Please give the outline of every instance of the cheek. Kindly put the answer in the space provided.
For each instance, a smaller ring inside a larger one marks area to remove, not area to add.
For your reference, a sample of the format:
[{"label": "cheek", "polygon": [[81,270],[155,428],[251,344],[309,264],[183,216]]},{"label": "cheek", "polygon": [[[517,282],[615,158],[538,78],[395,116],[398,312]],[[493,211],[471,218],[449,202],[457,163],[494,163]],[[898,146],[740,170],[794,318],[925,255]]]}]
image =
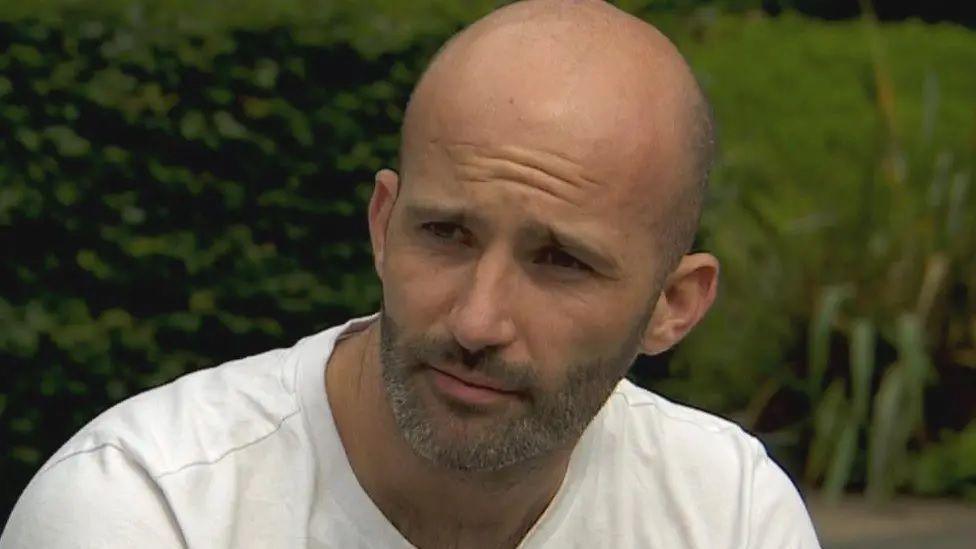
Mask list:
[{"label": "cheek", "polygon": [[[635,300],[618,296],[605,295],[598,298],[582,300],[546,298],[530,307],[530,317],[525,320],[525,326],[529,327],[530,339],[535,362],[545,368],[539,375],[547,379],[547,383],[558,383],[572,365],[595,363],[614,359],[631,350],[624,347],[636,346],[635,335],[638,331],[642,312],[634,309]],[[527,305],[533,300],[526,299],[522,301]]]},{"label": "cheek", "polygon": [[458,269],[447,269],[439,266],[419,250],[403,247],[394,247],[386,258],[383,286],[384,306],[388,313],[399,323],[412,333],[416,330],[423,330],[432,324],[448,310],[452,295],[459,283],[462,275]]}]

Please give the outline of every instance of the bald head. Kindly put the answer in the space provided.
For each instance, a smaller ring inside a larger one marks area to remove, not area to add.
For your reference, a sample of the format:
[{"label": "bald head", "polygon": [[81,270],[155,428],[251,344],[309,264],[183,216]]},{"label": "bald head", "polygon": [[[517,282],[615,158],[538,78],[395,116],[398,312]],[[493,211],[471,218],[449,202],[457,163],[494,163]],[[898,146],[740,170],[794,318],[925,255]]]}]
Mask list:
[{"label": "bald head", "polygon": [[495,11],[452,38],[435,57],[415,89],[407,109],[402,132],[401,167],[406,185],[411,176],[411,166],[425,151],[424,145],[433,142],[506,144],[519,143],[585,167],[594,180],[606,186],[607,193],[622,194],[643,213],[635,222],[651,230],[659,247],[665,275],[690,247],[696,231],[713,148],[712,126],[708,105],[685,61],[666,37],[646,23],[600,0],[526,0]]}]

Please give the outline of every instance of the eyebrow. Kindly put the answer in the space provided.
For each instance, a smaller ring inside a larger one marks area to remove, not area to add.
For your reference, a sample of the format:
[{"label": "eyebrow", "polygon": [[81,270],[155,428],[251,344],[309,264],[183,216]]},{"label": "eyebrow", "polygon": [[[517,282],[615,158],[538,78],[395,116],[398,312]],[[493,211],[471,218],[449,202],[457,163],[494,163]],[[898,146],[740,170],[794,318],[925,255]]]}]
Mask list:
[{"label": "eyebrow", "polygon": [[430,219],[435,218],[442,221],[447,221],[454,222],[462,224],[471,218],[466,209],[446,206],[439,206],[420,204],[407,204],[405,207],[405,214],[408,219]]},{"label": "eyebrow", "polygon": [[[519,230],[520,234],[537,238],[541,236],[554,245],[578,255],[580,259],[607,276],[616,277],[620,272],[620,263],[610,254],[601,251],[602,246],[595,242],[591,243],[586,237],[577,235],[560,227],[535,220],[530,220]],[[465,225],[486,225],[482,218],[465,207],[421,204],[406,204],[405,213],[408,219],[433,219]]]}]

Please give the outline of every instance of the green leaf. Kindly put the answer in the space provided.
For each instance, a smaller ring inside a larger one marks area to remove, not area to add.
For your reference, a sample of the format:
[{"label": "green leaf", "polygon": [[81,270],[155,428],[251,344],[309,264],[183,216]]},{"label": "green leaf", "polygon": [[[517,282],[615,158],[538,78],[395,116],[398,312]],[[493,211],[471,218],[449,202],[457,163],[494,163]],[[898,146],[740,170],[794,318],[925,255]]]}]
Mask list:
[{"label": "green leaf", "polygon": [[218,132],[225,137],[233,139],[240,139],[246,137],[248,133],[246,127],[241,124],[229,113],[225,111],[219,111],[214,116],[214,122]]},{"label": "green leaf", "polygon": [[820,389],[824,374],[826,372],[830,348],[830,338],[834,325],[843,305],[853,294],[851,286],[830,286],[823,289],[820,296],[819,304],[809,325],[808,340],[808,386],[809,394],[814,397],[820,394]]},{"label": "green leaf", "polygon": [[835,380],[823,394],[814,412],[814,433],[809,452],[806,470],[808,482],[813,482],[824,474],[836,446],[842,429],[849,413],[849,405],[845,397],[845,388],[843,380]]},{"label": "green leaf", "polygon": [[216,298],[215,292],[212,290],[198,290],[193,292],[190,296],[188,305],[191,312],[201,313],[212,312],[215,310]]},{"label": "green leaf", "polygon": [[873,321],[863,318],[858,318],[853,321],[851,330],[850,351],[851,384],[852,392],[852,405],[857,423],[861,424],[867,419],[870,403],[871,380],[876,366],[875,361],[875,352],[876,338]]},{"label": "green leaf", "polygon": [[900,419],[901,396],[904,382],[904,369],[900,364],[888,369],[875,396],[871,428],[869,432],[867,490],[868,496],[877,501],[883,499],[889,495],[892,489],[889,475],[892,463],[898,453],[897,424]]},{"label": "green leaf", "polygon": [[93,274],[96,278],[103,279],[108,278],[112,272],[110,267],[100,258],[94,250],[88,249],[82,249],[77,252],[76,257],[77,264],[83,269]]},{"label": "green leaf", "polygon": [[898,318],[897,327],[897,333],[895,342],[900,360],[906,365],[907,375],[913,389],[913,395],[920,399],[926,382],[931,372],[931,365],[925,343],[925,336],[921,321],[917,315],[912,313],[905,313]]},{"label": "green leaf", "polygon": [[827,471],[823,487],[824,497],[829,501],[838,501],[851,475],[858,449],[858,443],[859,422],[851,415],[845,424],[837,440],[830,465]]},{"label": "green leaf", "polygon": [[259,60],[256,64],[253,75],[255,85],[261,88],[268,89],[273,88],[277,80],[279,70],[278,65],[273,59],[264,58]]},{"label": "green leaf", "polygon": [[80,198],[77,186],[67,181],[61,181],[55,186],[54,195],[59,203],[66,206],[72,206]]},{"label": "green leaf", "polygon": [[206,129],[206,119],[202,113],[194,110],[187,113],[180,119],[180,131],[183,137],[190,140],[196,139],[202,136]]},{"label": "green leaf", "polygon": [[246,116],[253,119],[260,119],[268,117],[273,111],[273,105],[271,101],[253,97],[248,97],[243,99],[243,108]]},{"label": "green leaf", "polygon": [[100,105],[107,107],[120,107],[132,95],[138,84],[138,80],[114,67],[110,67],[98,71],[91,80],[87,82],[83,88],[85,95],[91,100]]},{"label": "green leaf", "polygon": [[908,459],[908,445],[913,433],[923,421],[923,399],[925,386],[931,366],[924,344],[924,333],[917,315],[908,313],[900,316],[897,321],[895,343],[898,353],[898,362],[887,371],[876,394],[868,450],[869,463],[867,481],[867,495],[875,501],[886,499],[904,481]]},{"label": "green leaf", "polygon": [[36,151],[39,149],[41,142],[40,134],[28,128],[21,127],[16,130],[16,138],[22,145],[30,151]]},{"label": "green leaf", "polygon": [[7,48],[5,54],[19,64],[28,67],[40,67],[44,65],[44,56],[37,48],[24,44],[14,43]]},{"label": "green leaf", "polygon": [[60,125],[46,128],[43,133],[53,143],[60,154],[67,157],[77,157],[87,154],[91,148],[90,142],[80,136],[69,127]]},{"label": "green leaf", "polygon": [[30,466],[35,466],[41,461],[41,453],[36,448],[25,446],[15,446],[10,450],[9,454],[12,460],[23,463]]},{"label": "green leaf", "polygon": [[925,495],[972,495],[976,487],[976,422],[972,422],[959,432],[943,431],[938,441],[921,451],[913,464],[912,479],[912,489],[917,493]]}]

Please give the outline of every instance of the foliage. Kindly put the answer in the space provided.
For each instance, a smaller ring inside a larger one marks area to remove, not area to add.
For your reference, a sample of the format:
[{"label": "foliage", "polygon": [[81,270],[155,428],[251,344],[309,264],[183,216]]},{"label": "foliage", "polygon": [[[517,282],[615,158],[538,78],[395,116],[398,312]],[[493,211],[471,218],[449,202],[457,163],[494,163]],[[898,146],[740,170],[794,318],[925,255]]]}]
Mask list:
[{"label": "foliage", "polygon": [[[379,293],[365,239],[364,207],[374,170],[396,163],[397,128],[410,87],[424,63],[446,36],[496,3],[442,0],[348,4],[317,0],[249,1],[230,11],[226,2],[44,2],[2,4],[0,12],[0,242],[10,259],[0,266],[0,473],[6,480],[0,499],[8,507],[39,464],[85,422],[114,402],[192,370],[274,347],[376,307]],[[766,440],[797,475],[814,425],[763,426],[762,420],[782,400],[811,407],[792,412],[799,419],[820,402],[856,414],[858,452],[849,479],[867,474],[861,448],[871,414],[864,395],[873,393],[901,329],[928,352],[946,348],[935,369],[959,366],[972,346],[972,241],[972,194],[962,183],[972,152],[975,40],[960,29],[906,24],[881,29],[890,54],[898,155],[889,156],[864,29],[856,24],[826,25],[790,16],[775,20],[700,12],[688,18],[660,14],[652,3],[634,3],[633,11],[649,10],[687,53],[715,104],[724,145],[701,242],[722,259],[724,291],[714,314],[674,358],[671,376],[656,386],[669,396],[726,413],[744,410],[747,424],[774,431]],[[945,273],[934,287],[910,269],[920,257],[944,257]],[[884,169],[902,164],[904,199],[887,199]],[[834,359],[837,338],[850,344],[855,376]],[[919,285],[929,289],[925,314],[902,324],[900,312],[917,312]],[[828,464],[838,450],[832,434],[815,454]],[[870,224],[859,224],[863,205],[878,203]],[[955,237],[934,229],[932,219],[956,225]],[[861,258],[875,256],[876,270],[860,269]],[[916,216],[895,209],[933,205]],[[833,287],[845,288],[843,299],[827,297]],[[818,303],[837,300],[829,315]]]},{"label": "foliage", "polygon": [[[880,375],[867,436],[866,480],[868,497],[882,500],[907,479],[908,444],[924,425],[923,404],[925,388],[934,373],[924,324],[932,318],[931,334],[943,324],[964,329],[972,310],[957,315],[953,303],[935,301],[944,288],[968,287],[976,271],[969,257],[976,246],[976,219],[966,215],[976,203],[967,199],[971,169],[949,167],[945,155],[934,161],[935,166],[911,166],[901,146],[891,102],[895,94],[873,24],[868,20],[868,31],[874,47],[873,80],[882,131],[877,169],[865,182],[864,198],[857,204],[859,217],[850,219],[849,232],[863,236],[856,248],[862,250],[860,265],[847,286],[826,288],[810,328],[808,367],[808,393],[817,405],[815,427],[806,475],[812,481],[824,475],[825,496],[837,499],[849,479],[857,453],[859,436],[866,425],[871,379]],[[823,395],[819,392],[827,365],[830,337],[835,329],[848,338],[850,351],[847,381],[837,377]],[[891,345],[896,350],[891,365],[876,361],[875,348],[879,343]],[[859,298],[842,309],[848,298]],[[851,397],[844,396],[849,384]]]},{"label": "foliage", "polygon": [[[942,28],[934,41],[934,29],[908,25],[878,29],[871,21],[814,28],[786,17],[772,24],[767,20],[698,22],[698,39],[683,44],[715,102],[725,150],[713,183],[713,201],[706,214],[704,246],[723,259],[724,294],[713,314],[676,356],[678,375],[660,385],[666,391],[720,409],[743,409],[742,420],[756,428],[773,430],[766,437],[811,482],[823,481],[828,496],[835,497],[846,485],[867,486],[869,494],[881,499],[910,480],[911,446],[926,445],[935,425],[925,417],[926,393],[939,397],[944,387],[932,383],[947,373],[968,380],[971,396],[976,388],[973,355],[976,344],[976,194],[970,191],[976,133],[976,75],[960,67],[976,63],[975,38],[958,29]],[[963,424],[973,417],[971,408],[952,420]],[[762,64],[742,62],[763,50]],[[767,94],[773,90],[789,89],[789,94]],[[781,418],[773,425],[763,417]]]},{"label": "foliage", "polygon": [[921,451],[912,468],[911,484],[914,491],[920,494],[935,496],[960,495],[971,501],[976,501],[976,462],[973,458],[976,453],[976,421],[958,433],[949,431],[944,432],[940,444],[934,444]]}]

